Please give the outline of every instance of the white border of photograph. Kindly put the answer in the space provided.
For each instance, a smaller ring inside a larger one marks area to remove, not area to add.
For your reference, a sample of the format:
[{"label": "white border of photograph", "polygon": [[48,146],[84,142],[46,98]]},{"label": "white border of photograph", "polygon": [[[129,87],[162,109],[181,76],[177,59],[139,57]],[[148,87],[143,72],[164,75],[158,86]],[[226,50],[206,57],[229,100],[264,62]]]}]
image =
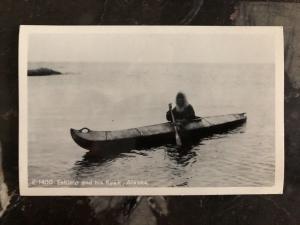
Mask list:
[{"label": "white border of photograph", "polygon": [[[127,195],[162,195],[166,196],[171,195],[225,195],[248,194],[280,194],[283,192],[284,172],[284,60],[283,31],[283,27],[220,27],[216,26],[212,27],[186,26],[28,26],[20,25],[19,44],[19,180],[20,194],[27,196],[84,196],[97,195],[104,196]],[[45,187],[41,188],[35,187],[29,187],[28,180],[28,103],[27,77],[28,57],[28,47],[29,35],[35,33],[72,33],[76,34],[81,33],[95,33],[99,34],[116,33],[130,33],[128,32],[137,34],[146,32],[168,34],[186,33],[211,34],[237,34],[245,32],[251,34],[270,34],[274,37],[275,59],[275,110],[275,173],[275,182],[273,186],[267,187],[158,187],[145,187],[135,188],[131,187],[87,188],[59,188]]]}]

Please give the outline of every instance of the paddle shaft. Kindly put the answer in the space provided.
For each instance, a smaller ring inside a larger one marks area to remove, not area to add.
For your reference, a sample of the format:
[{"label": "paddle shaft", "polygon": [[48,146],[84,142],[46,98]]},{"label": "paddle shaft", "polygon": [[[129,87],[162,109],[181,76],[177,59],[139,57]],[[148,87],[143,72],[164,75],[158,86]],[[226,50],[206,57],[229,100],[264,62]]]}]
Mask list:
[{"label": "paddle shaft", "polygon": [[175,118],[173,114],[172,108],[171,104],[170,107],[169,107],[173,123],[175,132],[175,135],[176,143],[178,146],[182,146],[182,142],[180,137],[178,131],[176,124]]}]

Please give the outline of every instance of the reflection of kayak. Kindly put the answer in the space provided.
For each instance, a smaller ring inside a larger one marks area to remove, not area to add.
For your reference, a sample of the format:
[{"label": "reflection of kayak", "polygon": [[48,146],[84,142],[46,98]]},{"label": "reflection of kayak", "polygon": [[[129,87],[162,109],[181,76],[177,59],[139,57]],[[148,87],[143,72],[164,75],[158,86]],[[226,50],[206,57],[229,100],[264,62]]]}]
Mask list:
[{"label": "reflection of kayak", "polygon": [[[108,131],[94,131],[87,128],[83,128],[79,130],[71,129],[71,135],[75,142],[81,147],[91,151],[92,153],[103,154],[112,154],[121,152],[125,150],[144,148],[175,143],[174,127],[170,122],[160,124],[122,130]],[[216,133],[222,133],[235,128],[245,122],[247,118],[246,113],[242,113],[238,114],[233,114],[198,118],[186,125],[182,134],[187,141],[194,140],[198,140],[203,137],[212,135]]]}]

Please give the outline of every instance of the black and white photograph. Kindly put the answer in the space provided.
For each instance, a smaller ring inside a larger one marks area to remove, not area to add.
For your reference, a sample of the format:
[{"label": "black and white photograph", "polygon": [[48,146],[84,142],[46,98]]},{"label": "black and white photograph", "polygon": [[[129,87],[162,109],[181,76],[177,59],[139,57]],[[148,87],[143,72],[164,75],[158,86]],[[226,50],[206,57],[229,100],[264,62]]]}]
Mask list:
[{"label": "black and white photograph", "polygon": [[230,194],[282,194],[284,173],[283,78],[283,27],[216,27],[108,26],[21,26],[19,41],[19,111],[20,118],[19,143],[20,190],[22,195],[207,195]]}]

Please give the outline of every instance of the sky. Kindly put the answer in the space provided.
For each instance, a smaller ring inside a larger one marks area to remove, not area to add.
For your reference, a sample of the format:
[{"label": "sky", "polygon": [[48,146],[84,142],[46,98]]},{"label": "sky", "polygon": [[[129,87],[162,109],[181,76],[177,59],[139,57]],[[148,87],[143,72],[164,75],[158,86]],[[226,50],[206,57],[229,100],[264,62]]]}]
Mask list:
[{"label": "sky", "polygon": [[120,63],[223,63],[274,63],[274,42],[269,40],[275,40],[267,33],[261,33],[257,34],[244,32],[223,34],[215,34],[207,33],[195,34],[180,32],[175,34],[146,32],[142,33],[88,33],[33,33],[29,35],[29,41],[28,58],[29,62],[83,62]]}]

